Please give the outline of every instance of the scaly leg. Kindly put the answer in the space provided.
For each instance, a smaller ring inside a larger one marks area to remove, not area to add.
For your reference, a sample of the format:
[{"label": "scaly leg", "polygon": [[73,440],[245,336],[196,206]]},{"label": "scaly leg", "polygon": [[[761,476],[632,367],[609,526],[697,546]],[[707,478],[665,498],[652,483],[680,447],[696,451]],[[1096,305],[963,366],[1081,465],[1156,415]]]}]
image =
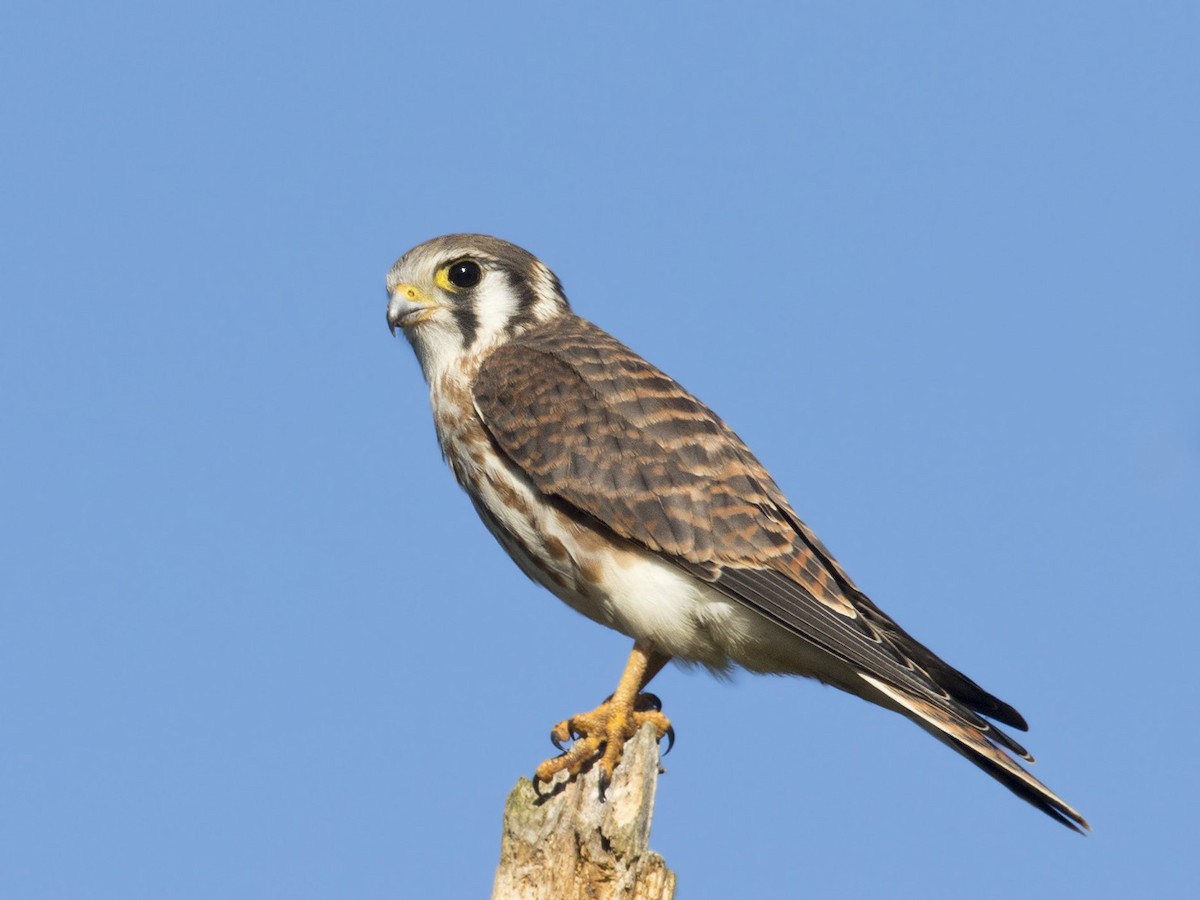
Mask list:
[{"label": "scaly leg", "polygon": [[558,772],[565,770],[573,777],[579,774],[587,764],[599,755],[600,784],[602,795],[622,757],[624,743],[648,721],[656,727],[658,740],[672,733],[670,722],[657,708],[656,698],[649,696],[639,697],[639,692],[663,668],[670,658],[639,642],[635,642],[631,655],[616,690],[611,697],[594,710],[574,716],[557,724],[550,733],[556,746],[574,738],[574,744],[560,756],[544,761],[536,770],[534,783],[550,782]]}]

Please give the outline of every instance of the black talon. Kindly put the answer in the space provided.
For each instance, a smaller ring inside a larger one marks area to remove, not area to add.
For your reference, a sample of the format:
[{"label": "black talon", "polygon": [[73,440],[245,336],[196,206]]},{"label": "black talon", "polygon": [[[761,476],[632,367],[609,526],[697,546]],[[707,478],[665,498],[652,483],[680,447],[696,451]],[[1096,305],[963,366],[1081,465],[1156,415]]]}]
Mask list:
[{"label": "black talon", "polygon": [[659,697],[652,693],[647,692],[638,695],[635,708],[641,711],[649,709],[659,713],[662,709],[662,703]]},{"label": "black talon", "polygon": [[601,803],[606,802],[606,791],[611,782],[611,780],[601,768],[598,779],[599,787],[599,798]]},{"label": "black talon", "polygon": [[665,735],[668,741],[668,745],[665,751],[663,751],[662,756],[669,754],[675,742],[675,732],[673,726],[668,725]]},{"label": "black talon", "polygon": [[566,748],[559,740],[556,736],[553,730],[550,735],[550,739],[553,745],[562,753],[566,753]]}]

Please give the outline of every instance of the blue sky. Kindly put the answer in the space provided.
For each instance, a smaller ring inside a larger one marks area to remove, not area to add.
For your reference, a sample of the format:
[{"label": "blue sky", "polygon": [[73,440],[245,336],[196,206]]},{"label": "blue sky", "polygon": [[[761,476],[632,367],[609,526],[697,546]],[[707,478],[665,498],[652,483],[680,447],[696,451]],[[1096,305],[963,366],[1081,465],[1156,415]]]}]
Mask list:
[{"label": "blue sky", "polygon": [[548,727],[611,692],[629,646],[526,581],[486,533],[438,458],[424,387],[409,349],[385,327],[384,272],[410,246],[445,231],[488,231],[524,245],[557,270],[577,309],[655,361],[730,420],[866,592],[905,627],[1029,718],[1037,774],[1089,817],[1096,833],[1082,840],[1044,818],[903,719],[811,682],[667,670],[654,684],[679,735],[660,788],[653,838],[689,897],[864,896],[1187,896],[1197,891],[1195,635],[1200,628],[1200,112],[1200,16],[1194,3],[796,4],[614,3],[605,5],[357,2],[292,8],[241,2],[7,4],[0,13],[0,271],[4,320],[0,348],[0,896],[28,898],[485,897],[496,861],[503,796],[550,751]]}]

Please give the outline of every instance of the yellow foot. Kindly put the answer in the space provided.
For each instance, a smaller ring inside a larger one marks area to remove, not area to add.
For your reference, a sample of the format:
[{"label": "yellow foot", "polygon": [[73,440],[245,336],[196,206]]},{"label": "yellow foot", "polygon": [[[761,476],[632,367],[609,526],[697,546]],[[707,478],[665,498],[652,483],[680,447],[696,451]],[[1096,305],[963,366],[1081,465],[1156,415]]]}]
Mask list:
[{"label": "yellow foot", "polygon": [[[654,694],[638,694],[632,704],[610,698],[594,710],[574,716],[557,724],[551,731],[551,742],[564,751],[560,756],[546,760],[538,766],[534,778],[535,790],[540,783],[549,783],[560,771],[566,771],[573,778],[598,758],[601,799],[622,756],[624,745],[647,721],[655,726],[657,739],[668,738],[668,753],[674,741],[673,729],[667,717],[661,713],[661,704]],[[568,740],[575,741],[568,749],[562,745]]]}]

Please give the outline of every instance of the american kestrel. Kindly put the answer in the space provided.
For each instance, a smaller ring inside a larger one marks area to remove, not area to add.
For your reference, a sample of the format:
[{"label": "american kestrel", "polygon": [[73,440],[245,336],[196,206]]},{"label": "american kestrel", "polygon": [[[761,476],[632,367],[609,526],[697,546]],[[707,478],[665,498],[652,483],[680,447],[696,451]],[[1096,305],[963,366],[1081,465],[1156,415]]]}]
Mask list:
[{"label": "american kestrel", "polygon": [[586,617],[634,638],[632,655],[613,695],[593,711],[563,720],[551,732],[556,744],[575,739],[570,749],[538,766],[535,778],[546,783],[563,769],[573,776],[594,762],[605,784],[621,758],[623,743],[648,721],[662,738],[671,727],[656,702],[639,692],[673,658],[723,672],[736,665],[751,671],[809,676],[906,716],[1040,810],[1075,830],[1089,827],[1081,815],[1015,762],[1010,753],[1032,762],[1025,748],[983,717],[1026,731],[1022,716],[916,641],[864,595],[795,512],[766,470],[724,421],[670,378],[598,327],[573,314],[558,279],[540,260],[513,244],[486,235],[456,234],[429,240],[400,257],[387,276],[389,327],[402,330],[414,349],[429,389],[440,450],[486,526],[523,571]]}]

